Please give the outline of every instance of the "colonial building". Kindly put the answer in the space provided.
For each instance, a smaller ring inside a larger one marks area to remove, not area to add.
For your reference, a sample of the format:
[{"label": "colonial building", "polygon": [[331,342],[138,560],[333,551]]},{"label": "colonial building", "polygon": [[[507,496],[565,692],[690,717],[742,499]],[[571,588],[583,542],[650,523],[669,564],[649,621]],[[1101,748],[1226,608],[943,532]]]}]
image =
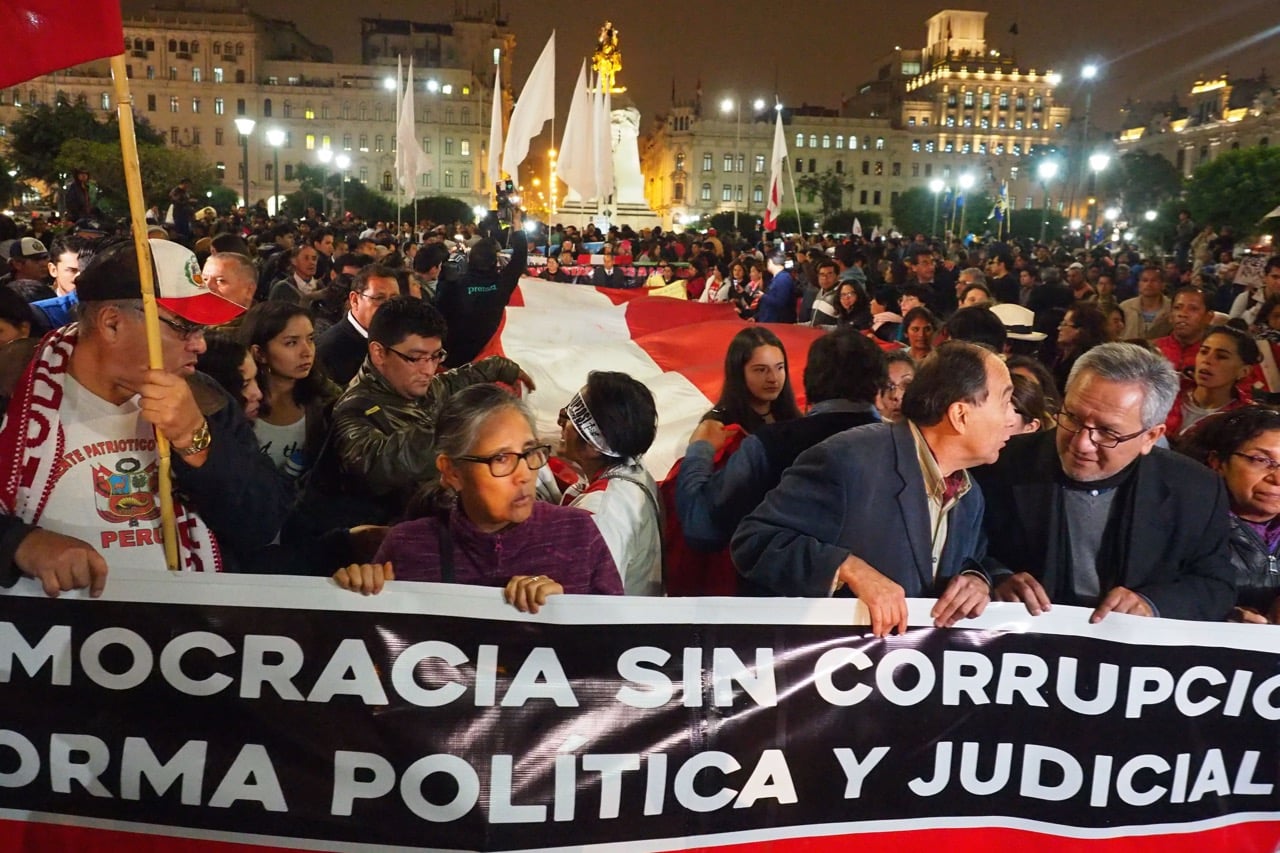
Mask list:
[{"label": "colonial building", "polygon": [[[335,64],[331,50],[308,40],[293,23],[261,16],[234,0],[171,0],[144,13],[124,19],[125,50],[137,116],[165,135],[170,145],[197,148],[214,164],[226,184],[240,192],[244,177],[244,141],[248,145],[249,204],[272,195],[277,179],[282,195],[297,190],[297,166],[321,166],[318,154],[323,148],[351,158],[347,175],[394,197],[396,57],[414,58],[416,135],[434,163],[417,195],[451,195],[475,204],[485,200],[488,130],[495,64],[502,62],[502,80],[509,80],[515,37],[498,15],[471,15],[440,23],[362,19],[361,64]],[[0,138],[23,106],[65,98],[107,113],[115,107],[108,62],[104,60],[48,75],[0,92]],[[237,134],[235,118],[253,118],[257,125],[246,141]],[[284,133],[278,151],[268,144],[268,131]]]},{"label": "colonial building", "polygon": [[1189,93],[1188,106],[1182,106],[1175,98],[1169,102],[1149,105],[1127,104],[1123,112],[1124,124],[1116,142],[1120,152],[1141,151],[1158,154],[1174,164],[1183,177],[1189,177],[1201,165],[1210,161],[1224,151],[1280,143],[1280,92],[1263,74],[1255,78],[1230,78],[1226,74],[1212,80],[1197,81]]},{"label": "colonial building", "polygon": [[[986,12],[944,10],[926,21],[926,45],[920,50],[895,49],[880,65],[876,78],[863,85],[836,110],[810,107],[783,108],[790,167],[795,178],[831,172],[845,185],[843,208],[877,211],[889,222],[891,201],[908,189],[942,183],[948,201],[963,174],[972,177],[974,190],[995,196],[1002,181],[1009,181],[1011,205],[1030,208],[1042,205],[1044,187],[1021,165],[1036,146],[1065,144],[1071,110],[1054,99],[1055,89],[1062,79],[1052,72],[1025,68],[987,45],[984,34]],[[644,147],[642,159],[650,204],[670,223],[735,208],[752,217],[762,214],[774,133],[773,103],[757,111],[744,103],[740,121],[735,100],[725,112],[696,102],[674,104],[657,122]],[[801,192],[801,211],[813,212],[813,200]],[[1060,208],[1065,193],[1051,191]]]}]

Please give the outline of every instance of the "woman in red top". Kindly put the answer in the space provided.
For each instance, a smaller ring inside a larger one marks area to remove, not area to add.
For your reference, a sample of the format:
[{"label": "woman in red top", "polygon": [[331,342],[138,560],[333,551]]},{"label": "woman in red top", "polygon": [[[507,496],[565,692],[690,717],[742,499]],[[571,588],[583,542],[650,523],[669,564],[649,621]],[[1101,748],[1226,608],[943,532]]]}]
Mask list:
[{"label": "woman in red top", "polygon": [[1186,386],[1169,412],[1166,422],[1166,434],[1172,441],[1208,415],[1249,405],[1252,401],[1240,394],[1237,385],[1252,369],[1260,357],[1257,343],[1247,334],[1231,327],[1219,326],[1213,328],[1205,338],[1196,359],[1192,383]]}]

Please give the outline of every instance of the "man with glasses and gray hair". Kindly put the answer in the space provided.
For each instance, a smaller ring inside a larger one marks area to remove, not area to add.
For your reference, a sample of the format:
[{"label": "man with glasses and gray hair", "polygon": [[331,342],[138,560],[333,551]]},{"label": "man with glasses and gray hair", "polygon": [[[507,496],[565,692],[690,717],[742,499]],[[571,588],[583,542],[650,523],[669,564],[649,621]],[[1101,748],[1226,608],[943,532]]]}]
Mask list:
[{"label": "man with glasses and gray hair", "polygon": [[1100,622],[1110,613],[1221,621],[1235,604],[1226,497],[1221,480],[1206,468],[1156,445],[1164,432],[1164,421],[1180,387],[1170,362],[1158,354],[1132,344],[1112,343],[1096,347],[1079,358],[1069,377],[1057,429],[1011,439],[996,463],[973,471],[988,502],[984,520],[991,556],[1005,567],[993,571],[994,599],[1023,602],[1034,616],[1056,603],[1094,607],[1090,622]]}]

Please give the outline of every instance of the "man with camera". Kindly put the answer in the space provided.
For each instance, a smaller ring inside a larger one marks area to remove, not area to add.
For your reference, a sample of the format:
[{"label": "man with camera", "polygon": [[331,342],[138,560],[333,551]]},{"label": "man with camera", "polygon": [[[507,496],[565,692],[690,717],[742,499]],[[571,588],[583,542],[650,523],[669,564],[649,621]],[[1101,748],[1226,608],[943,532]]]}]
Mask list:
[{"label": "man with camera", "polygon": [[[496,217],[490,216],[485,223],[486,236],[474,245],[469,252],[466,272],[454,280],[441,279],[437,286],[435,305],[444,316],[448,330],[446,367],[453,368],[472,362],[498,329],[505,309],[527,265],[528,248],[520,208],[511,205],[509,229],[499,224]],[[501,271],[498,265],[499,244],[491,235],[505,230],[512,255]]]}]

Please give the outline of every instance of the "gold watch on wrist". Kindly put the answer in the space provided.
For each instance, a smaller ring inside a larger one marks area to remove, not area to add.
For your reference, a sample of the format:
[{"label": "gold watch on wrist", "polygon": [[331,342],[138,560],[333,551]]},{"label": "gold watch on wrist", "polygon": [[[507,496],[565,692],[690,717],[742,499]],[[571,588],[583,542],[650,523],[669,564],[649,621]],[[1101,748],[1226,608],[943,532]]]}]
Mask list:
[{"label": "gold watch on wrist", "polygon": [[211,435],[207,419],[205,419],[197,429],[192,434],[191,444],[185,448],[174,448],[179,455],[183,457],[189,457],[200,453],[208,449],[211,443]]}]

